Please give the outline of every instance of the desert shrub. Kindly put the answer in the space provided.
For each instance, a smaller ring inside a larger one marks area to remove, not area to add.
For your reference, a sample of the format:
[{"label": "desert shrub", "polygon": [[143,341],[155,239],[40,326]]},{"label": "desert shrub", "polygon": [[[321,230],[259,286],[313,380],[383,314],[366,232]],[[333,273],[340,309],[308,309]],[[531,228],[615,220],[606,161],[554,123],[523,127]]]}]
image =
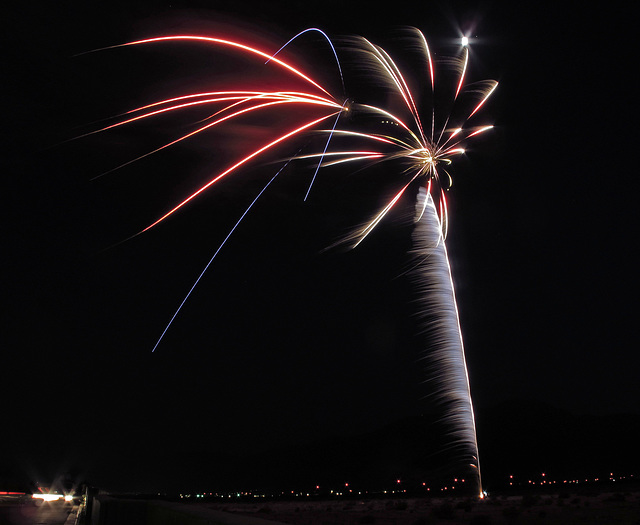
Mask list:
[{"label": "desert shrub", "polygon": [[605,501],[614,502],[624,502],[626,499],[626,495],[622,493],[614,493],[607,497]]},{"label": "desert shrub", "polygon": [[515,507],[507,507],[502,510],[502,513],[505,519],[507,524],[511,525],[515,524],[517,520],[521,513],[521,510]]},{"label": "desert shrub", "polygon": [[493,525],[493,522],[490,516],[486,515],[477,515],[472,517],[470,521],[470,525]]},{"label": "desert shrub", "polygon": [[531,494],[527,494],[523,496],[522,501],[521,503],[523,507],[531,507],[537,504],[540,498],[536,495]]},{"label": "desert shrub", "polygon": [[455,511],[453,506],[450,503],[446,502],[438,506],[433,509],[433,513],[437,518],[444,519],[453,519],[455,516]]},{"label": "desert shrub", "polygon": [[385,505],[386,509],[391,510],[405,510],[408,508],[408,504],[406,501],[402,500],[388,500]]},{"label": "desert shrub", "polygon": [[466,512],[470,512],[473,508],[473,501],[471,500],[466,500],[464,501],[460,501],[456,506],[457,509],[460,509],[465,511]]},{"label": "desert shrub", "polygon": [[400,500],[394,503],[393,509],[396,510],[405,510],[408,508],[408,504],[406,501]]}]

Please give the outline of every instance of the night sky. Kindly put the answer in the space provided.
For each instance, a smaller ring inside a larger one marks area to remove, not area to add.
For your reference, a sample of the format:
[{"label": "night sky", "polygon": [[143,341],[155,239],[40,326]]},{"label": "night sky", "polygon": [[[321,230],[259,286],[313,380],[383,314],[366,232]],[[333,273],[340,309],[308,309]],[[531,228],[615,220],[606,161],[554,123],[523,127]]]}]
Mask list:
[{"label": "night sky", "polygon": [[[634,137],[633,44],[625,25],[631,16],[610,3],[598,10],[573,11],[561,6],[503,6],[494,2],[406,2],[378,10],[366,2],[326,2],[313,8],[274,1],[259,9],[219,7],[216,2],[143,3],[86,7],[72,2],[12,9],[5,34],[3,265],[0,385],[3,436],[0,451],[1,480],[48,478],[64,470],[114,490],[174,490],[197,480],[218,480],[207,468],[220,457],[258,455],[276,446],[367,431],[419,411],[412,375],[410,294],[402,277],[407,232],[392,219],[356,251],[323,251],[339,234],[366,218],[385,183],[355,178],[324,181],[308,204],[302,202],[308,179],[290,175],[263,199],[222,252],[155,353],[150,350],[190,286],[265,179],[264,167],[252,169],[152,231],[118,244],[150,223],[216,167],[219,156],[234,149],[233,139],[201,140],[91,181],[109,168],[144,152],[150,138],[162,136],[152,127],[64,142],[95,127],[94,122],[163,96],[185,83],[200,83],[234,73],[229,63],[209,64],[205,50],[142,52],[118,50],[75,56],[83,52],[147,36],[232,29],[278,47],[303,28],[320,27],[333,37],[359,34],[398,52],[397,28],[409,25],[422,29],[435,50],[472,28],[470,79],[501,82],[480,119],[496,127],[470,147],[464,159],[454,165],[448,245],[454,275],[474,401],[480,409],[528,401],[542,402],[577,415],[640,414],[636,325],[637,168],[631,141]],[[316,63],[331,65],[327,50],[306,45]],[[318,76],[339,88],[329,65]]]}]

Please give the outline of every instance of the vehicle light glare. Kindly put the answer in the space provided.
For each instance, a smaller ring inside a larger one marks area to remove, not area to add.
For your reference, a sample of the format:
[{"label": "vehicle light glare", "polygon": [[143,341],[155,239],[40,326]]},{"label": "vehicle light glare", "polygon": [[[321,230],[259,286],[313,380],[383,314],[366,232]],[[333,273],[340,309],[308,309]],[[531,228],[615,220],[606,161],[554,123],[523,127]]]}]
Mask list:
[{"label": "vehicle light glare", "polygon": [[63,496],[59,494],[33,494],[32,497],[34,499],[40,499],[44,501],[55,501],[59,500],[63,498]]}]

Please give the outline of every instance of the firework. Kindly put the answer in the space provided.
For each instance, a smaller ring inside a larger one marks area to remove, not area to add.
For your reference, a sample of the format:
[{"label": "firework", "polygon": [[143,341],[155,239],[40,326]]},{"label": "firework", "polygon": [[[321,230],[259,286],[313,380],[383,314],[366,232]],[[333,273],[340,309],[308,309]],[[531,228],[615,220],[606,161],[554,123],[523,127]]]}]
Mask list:
[{"label": "firework", "polygon": [[[469,48],[463,44],[457,56],[436,62],[424,35],[416,29],[412,35],[418,45],[419,74],[408,77],[384,49],[364,38],[348,40],[344,52],[357,53],[359,65],[365,67],[372,86],[384,91],[391,104],[348,99],[338,52],[329,38],[320,30],[312,28],[297,35],[280,49],[267,50],[245,43],[210,36],[178,35],[139,40],[118,46],[206,46],[209,50],[255,59],[256,67],[267,68],[280,75],[282,90],[262,90],[254,88],[191,92],[138,107],[122,115],[113,123],[94,132],[107,132],[123,126],[133,126],[168,114],[179,115],[199,107],[208,113],[190,130],[132,160],[128,164],[205,133],[226,133],[235,121],[251,119],[262,122],[275,110],[287,117],[285,125],[264,127],[268,137],[254,143],[194,191],[173,203],[135,236],[158,226],[224,179],[241,175],[243,168],[264,160],[284,145],[297,153],[283,160],[215,252],[169,321],[153,349],[157,347],[185,303],[228,239],[253,206],[289,163],[311,165],[310,180],[303,200],[308,198],[321,171],[337,166],[352,166],[359,170],[382,164],[391,175],[395,189],[385,204],[362,224],[335,244],[355,248],[368,237],[409,189],[421,188],[415,214],[414,251],[420,262],[410,271],[421,306],[420,314],[428,342],[423,357],[427,379],[435,384],[434,395],[447,405],[456,429],[453,433],[470,452],[469,461],[480,477],[474,419],[454,289],[444,240],[448,229],[447,192],[452,183],[449,167],[457,156],[463,155],[465,141],[491,129],[490,125],[475,124],[475,116],[498,86],[494,80],[467,84]],[[341,94],[332,93],[310,74],[281,57],[283,49],[297,38],[309,32],[319,33],[331,49],[342,88]],[[439,65],[449,66],[455,72],[455,81],[437,76]],[[317,144],[310,135],[324,136],[318,149],[307,149],[304,144]],[[410,84],[422,85],[418,98]]]}]

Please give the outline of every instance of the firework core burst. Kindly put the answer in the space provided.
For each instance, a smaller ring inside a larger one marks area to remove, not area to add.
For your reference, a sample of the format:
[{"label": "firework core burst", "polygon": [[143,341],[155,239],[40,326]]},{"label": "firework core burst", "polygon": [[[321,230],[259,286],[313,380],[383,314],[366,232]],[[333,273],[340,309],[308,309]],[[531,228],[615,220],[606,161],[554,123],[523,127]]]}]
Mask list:
[{"label": "firework core burst", "polygon": [[[410,68],[416,73],[407,78],[388,52],[365,38],[352,38],[340,49],[322,30],[311,28],[298,34],[279,49],[263,49],[249,43],[201,35],[172,35],[134,41],[103,49],[148,46],[166,47],[199,46],[212,53],[234,55],[255,61],[255,68],[268,68],[282,77],[282,89],[264,91],[250,85],[244,90],[231,89],[187,93],[147,104],[122,114],[110,124],[89,133],[107,132],[125,126],[134,126],[165,115],[182,115],[200,107],[208,116],[193,123],[190,131],[176,134],[173,139],[109,171],[117,169],[205,133],[232,133],[234,122],[254,119],[263,126],[265,134],[189,194],[176,200],[132,237],[144,233],[166,221],[204,193],[212,190],[222,179],[241,175],[243,168],[268,159],[268,155],[285,146],[296,152],[282,161],[217,249],[169,321],[152,350],[157,347],[190,295],[236,228],[285,167],[292,164],[311,166],[306,193],[300,198],[308,199],[321,170],[340,165],[360,170],[386,163],[396,186],[387,202],[338,243],[353,248],[364,241],[410,188],[422,187],[415,214],[416,234],[428,232],[414,243],[416,253],[422,258],[434,254],[431,265],[420,265],[412,275],[425,285],[418,292],[424,296],[425,314],[435,318],[440,327],[433,335],[437,348],[427,369],[445,367],[437,384],[439,397],[456,399],[453,417],[461,429],[459,433],[471,451],[471,464],[477,473],[479,492],[482,496],[474,420],[454,291],[444,242],[449,224],[446,194],[452,183],[449,167],[457,157],[465,153],[464,145],[470,139],[490,130],[493,126],[475,123],[476,115],[498,86],[496,81],[466,82],[470,48],[464,42],[453,57],[435,60],[424,35],[415,28],[410,33],[419,66]],[[340,81],[341,93],[333,93],[309,72],[282,57],[298,41],[311,35],[320,37],[335,65],[336,78]],[[382,91],[392,103],[382,105],[349,98],[343,73],[351,73],[359,67],[366,68],[371,83],[367,92]],[[290,117],[285,127],[264,125],[274,109]],[[342,69],[341,53],[357,55],[358,67]],[[439,77],[440,65],[448,66],[454,76]],[[429,298],[436,288],[439,299]],[[423,86],[416,93],[414,85]]]}]

